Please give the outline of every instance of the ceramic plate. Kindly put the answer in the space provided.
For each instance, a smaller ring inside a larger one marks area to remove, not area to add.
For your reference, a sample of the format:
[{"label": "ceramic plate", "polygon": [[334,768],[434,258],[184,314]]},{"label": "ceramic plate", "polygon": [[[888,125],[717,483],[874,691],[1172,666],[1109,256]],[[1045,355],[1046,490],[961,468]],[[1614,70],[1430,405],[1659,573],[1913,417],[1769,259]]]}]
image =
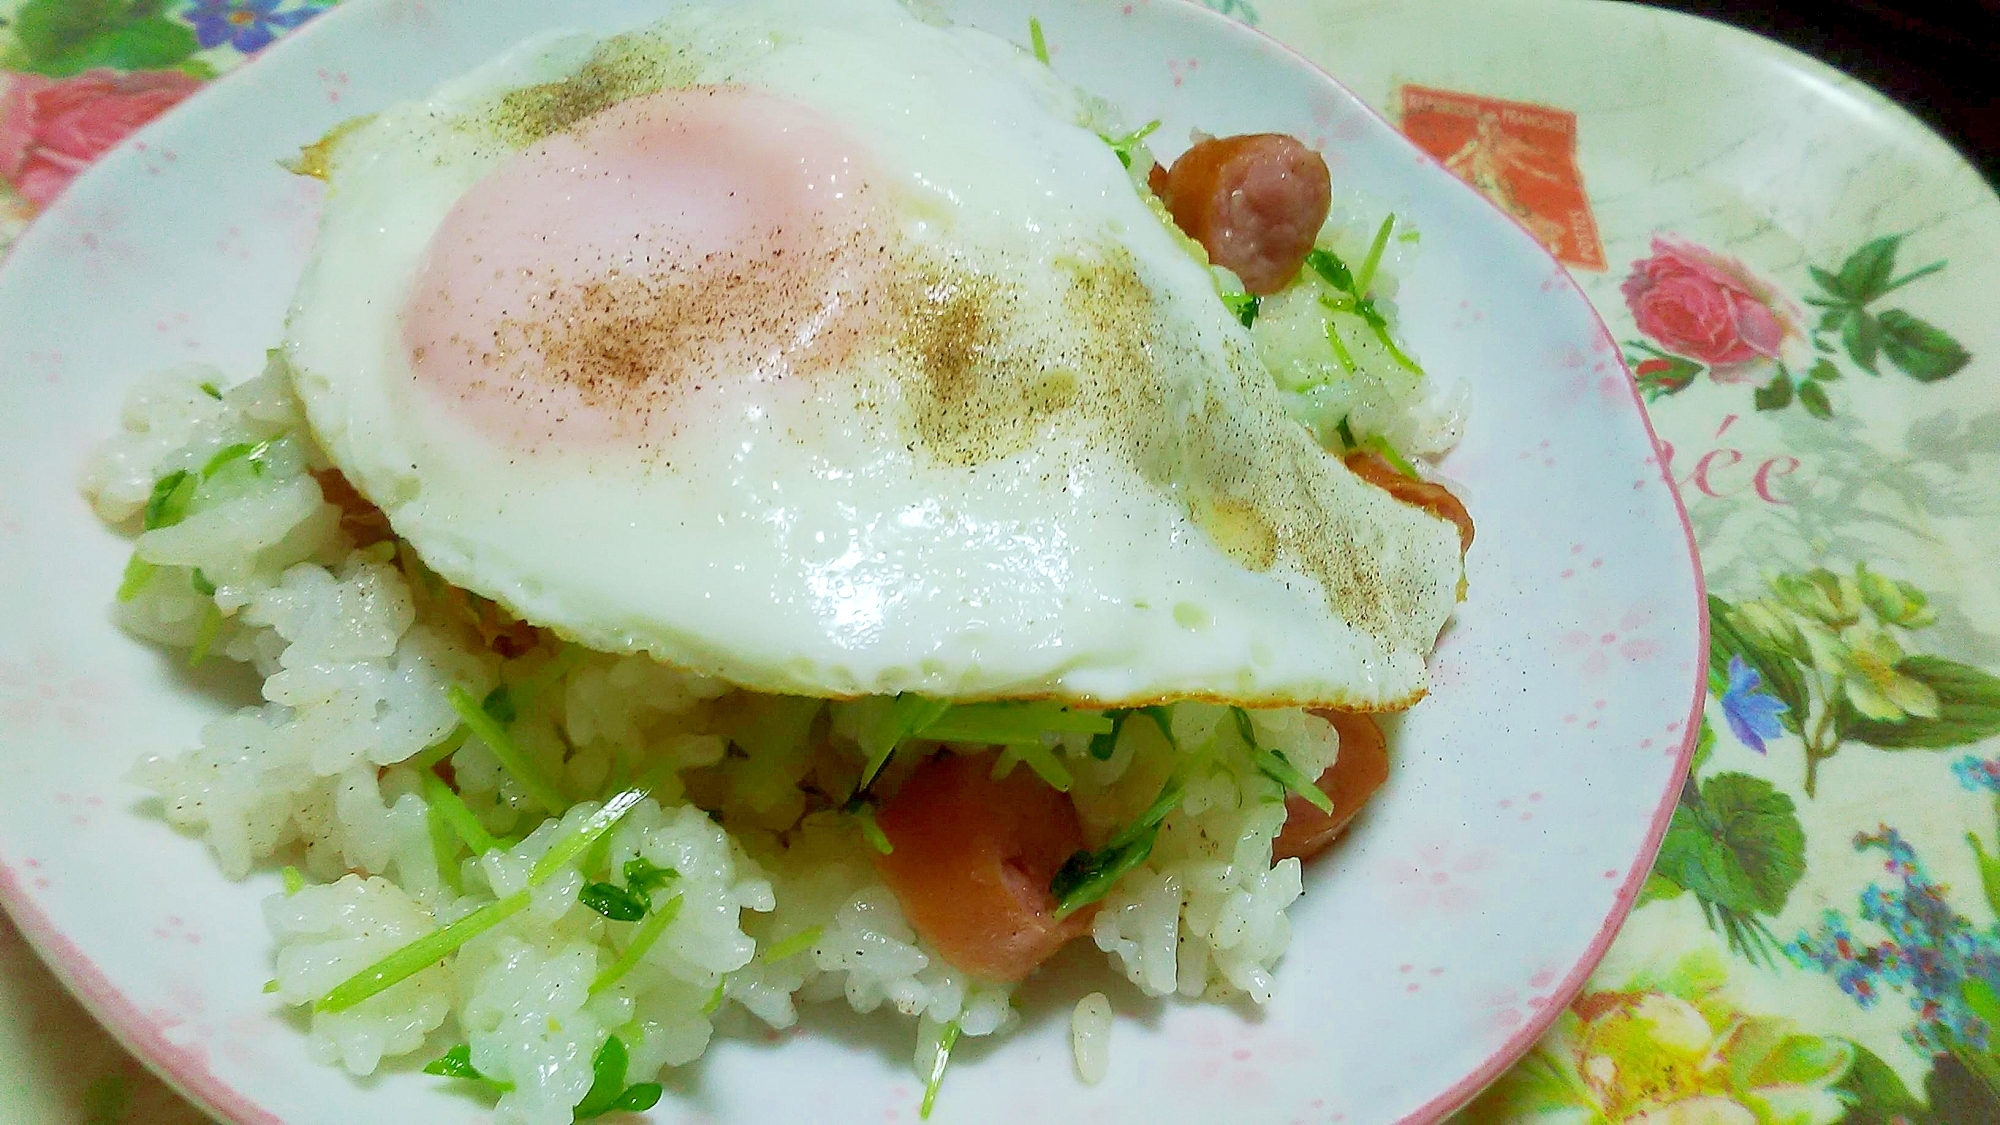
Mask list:
[{"label": "ceramic plate", "polygon": [[[1398,724],[1396,775],[1346,842],[1310,871],[1278,997],[1267,1009],[1151,1002],[1076,950],[1020,991],[1025,1027],[1003,1043],[968,1045],[952,1063],[937,1121],[1172,1119],[1430,1121],[1440,1117],[1525,1049],[1595,964],[1644,877],[1685,766],[1705,652],[1701,588],[1687,528],[1615,345],[1564,271],[1532,240],[1328,78],[1282,47],[1191,3],[946,3],[949,15],[1021,41],[1032,13],[1047,27],[1057,70],[1164,126],[1161,138],[1276,129],[1322,146],[1336,172],[1424,233],[1400,295],[1407,335],[1432,371],[1472,385],[1470,435],[1445,466],[1479,522],[1467,601],[1436,653],[1434,695]],[[195,358],[247,375],[278,337],[285,302],[313,239],[318,184],[284,174],[277,163],[345,118],[420,92],[559,20],[605,32],[644,23],[661,5],[610,0],[579,11],[526,0],[381,0],[345,5],[160,121],[84,175],[17,247],[0,280],[0,468],[17,482],[0,547],[9,593],[0,607],[0,657],[30,671],[46,703],[0,733],[10,784],[0,789],[0,894],[29,938],[107,1026],[193,1099],[234,1122],[481,1121],[485,1108],[406,1066],[361,1084],[308,1062],[298,1024],[261,994],[272,951],[257,908],[276,876],[223,880],[200,844],[172,832],[121,779],[138,755],[187,746],[204,720],[243,699],[245,684],[220,670],[199,676],[112,628],[106,613],[128,546],[96,523],[70,483],[85,450],[111,427],[121,395],[140,373]],[[920,1085],[910,1073],[907,1025],[822,1009],[783,1037],[724,1039],[673,1079],[654,1121],[913,1120]],[[1105,989],[1120,1012],[1109,1079],[1084,1088],[1068,1064],[1067,1007],[1086,989]]]}]

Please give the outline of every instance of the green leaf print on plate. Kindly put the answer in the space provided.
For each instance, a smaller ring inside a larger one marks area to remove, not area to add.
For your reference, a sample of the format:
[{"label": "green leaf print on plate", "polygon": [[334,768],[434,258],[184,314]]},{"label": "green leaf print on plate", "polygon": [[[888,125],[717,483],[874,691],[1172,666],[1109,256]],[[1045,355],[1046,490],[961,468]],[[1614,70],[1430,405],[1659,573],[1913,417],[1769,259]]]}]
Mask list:
[{"label": "green leaf print on plate", "polygon": [[1974,1070],[1950,1054],[1936,1057],[1920,1098],[1912,1094],[1889,1067],[1877,1057],[1864,1052],[1859,1054],[1847,1077],[1837,1088],[1849,1102],[1849,1111],[1839,1125],[1963,1125],[2000,1119],[2000,1103]]},{"label": "green leaf print on plate", "polygon": [[1887,578],[1859,564],[1851,577],[1820,568],[1768,578],[1769,596],[1736,604],[1711,594],[1711,681],[1735,658],[1755,671],[1762,687],[1784,705],[1777,722],[1803,739],[1806,758],[1805,793],[1815,796],[1818,766],[1850,740],[1888,750],[1949,748],[1966,745],[2000,732],[2000,679],[1976,668],[1931,655],[1905,651],[1905,638],[1937,621],[1926,595],[1909,583]]},{"label": "green leaf print on plate", "polygon": [[200,48],[194,31],[186,25],[163,16],[165,0],[29,0],[17,10],[13,26],[15,44],[0,61],[8,68],[64,78],[98,66],[130,70],[169,68],[187,60]]},{"label": "green leaf print on plate", "polygon": [[1836,275],[1816,266],[1808,269],[1821,294],[1804,297],[1805,302],[1824,310],[1813,341],[1823,352],[1834,350],[1823,334],[1837,332],[1850,359],[1868,374],[1879,375],[1878,357],[1885,355],[1893,365],[1920,382],[1934,382],[1959,372],[1972,356],[1952,336],[1900,308],[1875,312],[1868,307],[1896,289],[1943,270],[1947,264],[1941,259],[1903,275],[1895,276],[1896,257],[1903,235],[1877,238],[1850,254]]},{"label": "green leaf print on plate", "polygon": [[1260,22],[1258,13],[1249,0],[1203,0],[1204,5],[1219,13],[1236,19],[1250,26],[1255,26]]},{"label": "green leaf print on plate", "polygon": [[1894,1125],[1899,1120],[1914,1124],[1920,1121],[1928,1121],[1925,1104],[1912,1095],[1896,1072],[1878,1056],[1855,1043],[1855,1058],[1847,1074],[1837,1087],[1850,1108],[1841,1125]]},{"label": "green leaf print on plate", "polygon": [[1777,941],[1760,917],[1779,914],[1804,872],[1804,836],[1791,798],[1762,779],[1739,773],[1723,773],[1698,784],[1692,777],[1684,789],[1644,893],[1648,899],[1671,898],[1685,891],[1693,894],[1711,928],[1721,933],[1732,950],[1754,962],[1773,963]]},{"label": "green leaf print on plate", "polygon": [[1932,656],[1912,655],[1897,662],[1893,671],[1899,676],[1926,686],[1938,699],[1937,716],[1887,724],[1858,717],[1846,719],[1848,737],[1883,749],[1936,749],[1963,746],[2000,733],[2000,678],[1968,665]]},{"label": "green leaf print on plate", "polygon": [[1649,402],[1685,389],[1706,369],[1702,364],[1664,352],[1641,341],[1628,341],[1626,346],[1646,354],[1632,368],[1639,389]]},{"label": "green leaf print on plate", "polygon": [[1902,310],[1890,309],[1879,315],[1883,350],[1892,362],[1918,381],[1931,382],[1956,374],[1970,361],[1971,355],[1949,334]]},{"label": "green leaf print on plate", "polygon": [[1874,240],[1853,253],[1842,266],[1838,276],[1831,277],[1823,270],[1813,266],[1811,274],[1822,286],[1848,300],[1864,304],[1884,294],[1889,289],[1889,280],[1893,273],[1898,236]]},{"label": "green leaf print on plate", "polygon": [[1789,406],[1793,400],[1793,385],[1789,372],[1780,367],[1769,384],[1759,388],[1754,392],[1753,399],[1755,407],[1758,411],[1778,410]]},{"label": "green leaf print on plate", "polygon": [[1800,403],[1808,413],[1817,418],[1828,419],[1833,416],[1832,407],[1821,382],[1814,378],[1808,377],[1797,386],[1797,396]]}]

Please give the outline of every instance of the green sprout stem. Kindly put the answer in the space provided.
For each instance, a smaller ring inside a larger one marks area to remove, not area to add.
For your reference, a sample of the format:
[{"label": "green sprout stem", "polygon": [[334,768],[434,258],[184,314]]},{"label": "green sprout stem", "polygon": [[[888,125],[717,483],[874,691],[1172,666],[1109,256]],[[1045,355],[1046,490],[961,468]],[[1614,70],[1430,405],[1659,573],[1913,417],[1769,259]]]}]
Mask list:
[{"label": "green sprout stem", "polygon": [[767,963],[775,963],[809,950],[818,942],[823,933],[823,927],[814,925],[773,943],[764,952],[763,960]]},{"label": "green sprout stem", "polygon": [[115,596],[119,602],[129,602],[136,598],[157,574],[158,566],[142,558],[135,552],[128,561]]},{"label": "green sprout stem", "polygon": [[1380,225],[1368,252],[1355,278],[1354,292],[1363,296],[1367,294],[1383,255],[1391,233],[1395,224],[1395,215],[1391,212]]},{"label": "green sprout stem", "polygon": [[859,826],[865,841],[878,853],[884,855],[893,854],[893,845],[877,821],[875,806],[864,800],[854,804],[850,812]]},{"label": "green sprout stem", "polygon": [[199,482],[198,477],[186,470],[177,470],[157,480],[143,511],[142,527],[148,531],[177,525],[184,520]]},{"label": "green sprout stem", "polygon": [[470,730],[462,723],[456,727],[443,739],[408,759],[406,763],[420,773],[429,772],[437,765],[460,749],[470,735]]},{"label": "green sprout stem", "polygon": [[247,460],[255,473],[262,474],[264,461],[268,458],[272,445],[270,439],[256,443],[236,443],[221,450],[204,465],[201,474],[203,479],[211,478],[223,468],[237,460]]},{"label": "green sprout stem", "polygon": [[561,840],[539,859],[530,871],[529,882],[531,886],[540,884],[557,873],[604,837],[641,800],[648,796],[650,787],[642,786],[623,791],[615,795],[589,817],[582,826]]},{"label": "green sprout stem", "polygon": [[[1338,330],[1336,320],[1329,315],[1325,323],[1325,335],[1337,361],[1345,374],[1352,375],[1356,369],[1355,363]],[[1337,311],[1331,302],[1323,301],[1330,312]]]},{"label": "green sprout stem", "polygon": [[559,841],[531,867],[526,886],[429,935],[404,946],[335,987],[312,1005],[317,1012],[336,1012],[348,1009],[444,959],[475,937],[524,909],[529,903],[531,889],[552,877],[608,833],[648,792],[637,788],[619,793],[588,818],[586,823]]},{"label": "green sprout stem", "polygon": [[224,619],[222,612],[213,602],[208,602],[203,607],[187,662],[190,668],[198,667],[207,659],[220,632]]},{"label": "green sprout stem", "polygon": [[929,1120],[952,1051],[960,1035],[960,1024],[953,1020],[943,1028],[927,1079],[920,1109],[920,1119]]},{"label": "green sprout stem", "polygon": [[1075,852],[1060,868],[1051,883],[1050,892],[1057,900],[1056,919],[1061,920],[1083,907],[1104,897],[1119,880],[1149,857],[1163,821],[1182,802],[1186,788],[1180,776],[1169,777],[1154,802],[1131,823],[1110,838],[1100,850]]},{"label": "green sprout stem", "polygon": [[660,938],[680,913],[684,900],[682,895],[676,894],[666,902],[655,908],[637,925],[627,946],[617,959],[598,974],[589,987],[589,994],[597,995],[631,971]]},{"label": "green sprout stem", "polygon": [[[1006,746],[1021,751],[1017,754],[1055,787],[1067,789],[1067,783],[1058,784],[1058,779],[1067,777],[1067,771],[1040,743],[1044,732],[1102,734],[1112,731],[1115,720],[1103,712],[1070,710],[1063,704],[1047,701],[977,703],[958,705],[913,693],[898,694],[886,715],[862,742],[868,756],[856,793],[865,794],[898,746],[908,739]],[[1040,750],[1041,762],[1033,751],[1019,750],[1033,742]]]},{"label": "green sprout stem", "polygon": [[1406,370],[1419,375],[1423,374],[1423,369],[1395,343],[1388,330],[1386,322],[1378,315],[1364,318],[1378,342],[1396,364]]},{"label": "green sprout stem", "polygon": [[1333,815],[1332,799],[1278,751],[1253,749],[1253,759],[1259,771],[1286,790],[1302,797],[1326,815]]},{"label": "green sprout stem", "polygon": [[456,894],[463,893],[459,861],[460,838],[447,818],[434,800],[426,810],[426,825],[434,859],[441,881]]},{"label": "green sprout stem", "polygon": [[1118,137],[1103,136],[1103,140],[1112,148],[1120,161],[1127,169],[1131,166],[1134,150],[1162,125],[1162,121],[1154,120],[1129,133]]},{"label": "green sprout stem", "polygon": [[461,686],[453,685],[448,694],[452,706],[471,733],[481,739],[529,797],[551,813],[559,814],[569,805],[560,792],[519,749],[500,724],[485,711],[480,700]]},{"label": "green sprout stem", "polygon": [[916,731],[917,737],[933,741],[1008,745],[1037,741],[1043,732],[1061,732],[1095,734],[1109,732],[1114,721],[1100,712],[1072,711],[1058,703],[1037,701],[1020,703],[978,703],[951,707]]},{"label": "green sprout stem", "polygon": [[1360,447],[1381,457],[1403,476],[1413,479],[1420,479],[1414,464],[1398,451],[1382,435],[1371,435],[1360,443]]},{"label": "green sprout stem", "polygon": [[951,706],[948,701],[934,699],[914,693],[900,693],[892,702],[887,713],[863,744],[869,755],[856,790],[866,791],[901,742],[945,713]]},{"label": "green sprout stem", "polygon": [[427,772],[421,775],[424,795],[432,810],[440,819],[477,857],[498,846],[498,840],[491,835],[459,795],[433,773]]},{"label": "green sprout stem", "polygon": [[1050,747],[1040,742],[1012,745],[1006,749],[1013,752],[1047,784],[1059,792],[1068,792],[1073,784],[1073,778],[1068,769]]},{"label": "green sprout stem", "polygon": [[545,691],[552,687],[580,666],[585,655],[585,649],[573,644],[565,644],[553,658],[539,670],[512,686],[511,691],[513,703],[517,711],[524,711]]},{"label": "green sprout stem", "polygon": [[1231,710],[1238,734],[1248,750],[1253,764],[1258,770],[1285,790],[1298,794],[1326,814],[1331,815],[1334,809],[1330,797],[1318,788],[1312,779],[1305,776],[1282,752],[1262,747],[1256,736],[1253,723],[1247,709],[1234,706]]},{"label": "green sprout stem", "polygon": [[484,906],[456,922],[402,947],[337,986],[313,1004],[314,1012],[335,1013],[349,1009],[439,962],[475,937],[525,909],[530,903],[530,891],[524,888]]}]

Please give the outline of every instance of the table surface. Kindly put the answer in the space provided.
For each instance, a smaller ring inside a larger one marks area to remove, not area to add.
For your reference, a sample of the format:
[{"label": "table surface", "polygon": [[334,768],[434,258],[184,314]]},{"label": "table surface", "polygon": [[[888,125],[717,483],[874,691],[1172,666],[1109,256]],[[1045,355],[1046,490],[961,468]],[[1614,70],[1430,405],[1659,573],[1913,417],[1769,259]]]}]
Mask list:
[{"label": "table surface", "polygon": [[[1819,55],[1909,101],[1959,152],[1861,85],[1747,33],[1634,5],[1578,0],[1208,0],[1311,56],[1558,249],[1625,348],[1700,539],[1716,623],[1705,737],[1647,892],[1603,966],[1528,1057],[1465,1113],[1467,1120],[1821,1125],[2000,1121],[2000,608],[2000,337],[1988,295],[2000,291],[2000,204],[1989,185],[2000,149],[1994,104],[2000,0],[1964,0],[1918,9],[1867,0],[1739,6],[1686,0],[1668,6],[1726,16]],[[326,8],[316,0],[177,0],[159,5],[105,3],[106,23],[49,20],[75,0],[0,0],[0,245],[14,237],[95,154]],[[202,1120],[91,1022],[0,917],[0,1120],[168,1125]],[[17,669],[0,668],[0,712],[15,718],[58,705]],[[1576,640],[1617,660],[1631,621]],[[82,56],[121,65],[132,73],[75,72]],[[1522,1018],[1513,999],[1499,997],[1494,1018]],[[1508,116],[1509,101],[1555,111]]]}]

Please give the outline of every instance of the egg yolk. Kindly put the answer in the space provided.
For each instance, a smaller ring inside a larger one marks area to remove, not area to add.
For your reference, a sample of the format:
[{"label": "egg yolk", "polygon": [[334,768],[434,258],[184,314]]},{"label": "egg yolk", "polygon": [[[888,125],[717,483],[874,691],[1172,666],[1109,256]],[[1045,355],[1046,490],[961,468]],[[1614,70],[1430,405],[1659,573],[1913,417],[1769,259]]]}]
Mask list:
[{"label": "egg yolk", "polygon": [[666,91],[624,101],[511,157],[462,195],[434,235],[403,310],[403,341],[418,385],[488,435],[526,450],[643,442],[675,428],[691,396],[754,379],[780,379],[834,368],[873,334],[885,242],[865,147],[826,114],[781,97],[732,85]]}]

